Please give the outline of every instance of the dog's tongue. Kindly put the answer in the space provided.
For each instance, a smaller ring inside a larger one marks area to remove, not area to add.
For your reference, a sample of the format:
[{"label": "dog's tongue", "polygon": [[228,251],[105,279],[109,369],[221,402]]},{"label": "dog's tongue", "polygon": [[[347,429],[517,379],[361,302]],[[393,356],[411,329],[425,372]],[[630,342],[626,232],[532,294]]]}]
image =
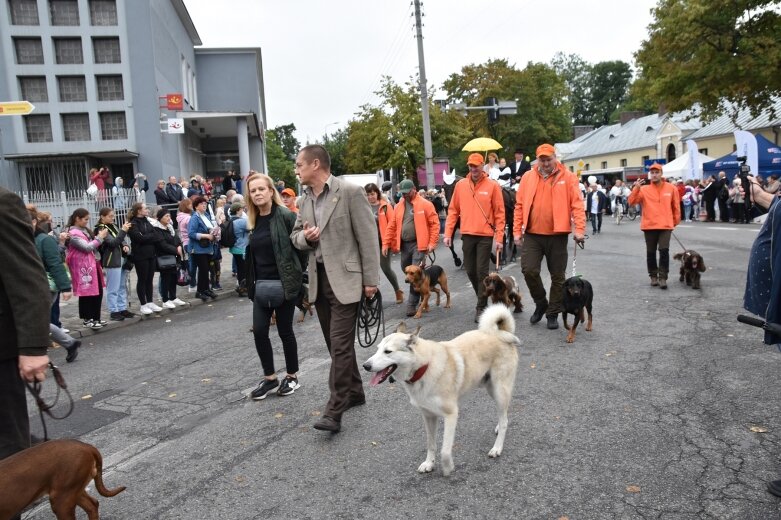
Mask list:
[{"label": "dog's tongue", "polygon": [[391,369],[388,367],[380,371],[374,373],[370,381],[370,386],[377,386],[385,379],[387,372]]}]

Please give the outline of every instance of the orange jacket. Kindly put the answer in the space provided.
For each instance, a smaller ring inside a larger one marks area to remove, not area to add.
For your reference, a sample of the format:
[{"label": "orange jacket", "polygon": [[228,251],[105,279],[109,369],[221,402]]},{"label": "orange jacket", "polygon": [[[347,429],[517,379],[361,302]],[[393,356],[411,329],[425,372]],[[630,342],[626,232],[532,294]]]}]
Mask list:
[{"label": "orange jacket", "polygon": [[380,240],[380,244],[383,243],[387,234],[387,229],[389,222],[393,217],[393,208],[387,200],[381,199],[379,202],[379,206],[377,214]]},{"label": "orange jacket", "polygon": [[671,184],[663,181],[658,188],[653,183],[632,189],[628,200],[629,204],[642,204],[642,212],[640,230],[672,230],[681,220],[680,207],[680,199],[677,188]]},{"label": "orange jacket", "polygon": [[460,217],[460,228],[462,235],[493,236],[497,243],[501,243],[504,237],[505,219],[504,203],[500,185],[483,173],[476,184],[471,181],[471,174],[456,183],[449,205],[444,237],[452,238],[456,223]]},{"label": "orange jacket", "polygon": [[[412,201],[417,246],[419,251],[426,251],[429,245],[436,248],[439,237],[439,219],[432,203],[418,194]],[[406,205],[406,200],[402,197],[394,209],[387,226],[386,232],[382,239],[383,249],[388,248],[394,252],[399,252],[401,245],[401,233]]]},{"label": "orange jacket", "polygon": [[[562,164],[558,162],[554,178],[552,190],[552,210],[554,221],[554,234],[572,233],[573,220],[575,227],[575,233],[585,234],[585,211],[582,195],[580,191],[578,178]],[[519,238],[525,232],[538,184],[542,177],[536,165],[522,177],[516,196],[516,201],[514,212],[513,232],[514,238]]]}]

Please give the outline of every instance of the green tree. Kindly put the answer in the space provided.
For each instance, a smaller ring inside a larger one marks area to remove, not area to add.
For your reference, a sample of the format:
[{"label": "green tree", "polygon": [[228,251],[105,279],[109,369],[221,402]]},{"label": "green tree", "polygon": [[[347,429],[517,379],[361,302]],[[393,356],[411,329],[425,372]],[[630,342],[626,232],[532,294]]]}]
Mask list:
[{"label": "green tree", "polygon": [[265,135],[266,137],[266,152],[268,164],[268,175],[275,180],[283,180],[288,187],[296,187],[295,166],[294,161],[285,151],[279,142],[278,137],[275,130],[268,130]]},{"label": "green tree", "polygon": [[569,92],[567,98],[571,106],[574,125],[594,125],[589,105],[589,87],[591,76],[592,66],[577,54],[566,55],[561,52],[557,52],[551,62],[551,66],[564,78]]},{"label": "green tree", "polygon": [[589,112],[591,119],[591,124],[598,126],[609,124],[617,109],[628,99],[628,89],[632,75],[630,65],[622,61],[607,61],[595,64],[590,71],[588,92],[589,102]]},{"label": "green tree", "polygon": [[780,0],[660,0],[652,12],[653,20],[649,27],[649,35],[635,55],[640,76],[633,89],[633,94],[655,104],[663,104],[668,110],[677,111],[698,105],[703,119],[707,121],[731,110],[733,117],[741,109],[749,109],[754,116],[768,109],[773,115],[772,104],[781,94],[781,15],[778,8]]},{"label": "green tree", "polygon": [[295,124],[291,123],[290,124],[278,126],[273,129],[277,142],[281,147],[285,155],[293,160],[298,153],[301,146],[294,134],[296,130]]}]

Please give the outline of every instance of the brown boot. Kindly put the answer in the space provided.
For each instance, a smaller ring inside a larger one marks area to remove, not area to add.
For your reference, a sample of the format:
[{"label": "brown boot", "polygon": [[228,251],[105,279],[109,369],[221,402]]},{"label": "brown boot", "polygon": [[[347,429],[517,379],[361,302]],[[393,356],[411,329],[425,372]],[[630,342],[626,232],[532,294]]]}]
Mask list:
[{"label": "brown boot", "polygon": [[659,275],[658,280],[658,284],[661,289],[666,290],[667,288],[667,273],[664,273],[660,272]]},{"label": "brown boot", "polygon": [[655,275],[650,275],[650,285],[656,287],[654,286],[659,286],[659,281],[657,276]]},{"label": "brown boot", "polygon": [[402,290],[399,289],[395,291],[396,300],[395,304],[400,304],[404,302],[404,294]]}]

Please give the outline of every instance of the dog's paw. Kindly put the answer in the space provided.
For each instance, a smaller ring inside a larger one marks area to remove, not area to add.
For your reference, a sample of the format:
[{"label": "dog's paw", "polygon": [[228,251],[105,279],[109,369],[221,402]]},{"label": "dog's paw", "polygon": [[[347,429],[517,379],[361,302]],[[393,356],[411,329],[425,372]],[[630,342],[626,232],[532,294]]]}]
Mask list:
[{"label": "dog's paw", "polygon": [[421,313],[416,313],[413,318],[414,319],[421,319],[422,315]]},{"label": "dog's paw", "polygon": [[451,455],[447,454],[448,455],[442,455],[442,460],[441,462],[443,475],[447,477],[452,473],[454,469],[454,465],[453,460]]},{"label": "dog's paw", "polygon": [[590,324],[585,327],[585,330],[590,332],[591,331],[593,330],[592,324],[591,326]]},{"label": "dog's paw", "polygon": [[568,335],[567,339],[566,337],[566,342],[569,343],[573,343],[575,338],[574,336],[570,336]]},{"label": "dog's paw", "polygon": [[434,463],[435,462],[426,460],[418,467],[417,472],[420,473],[428,473],[433,471],[434,469]]},{"label": "dog's paw", "polygon": [[489,452],[488,455],[491,458],[496,458],[500,456],[502,451],[500,448],[493,447]]}]

